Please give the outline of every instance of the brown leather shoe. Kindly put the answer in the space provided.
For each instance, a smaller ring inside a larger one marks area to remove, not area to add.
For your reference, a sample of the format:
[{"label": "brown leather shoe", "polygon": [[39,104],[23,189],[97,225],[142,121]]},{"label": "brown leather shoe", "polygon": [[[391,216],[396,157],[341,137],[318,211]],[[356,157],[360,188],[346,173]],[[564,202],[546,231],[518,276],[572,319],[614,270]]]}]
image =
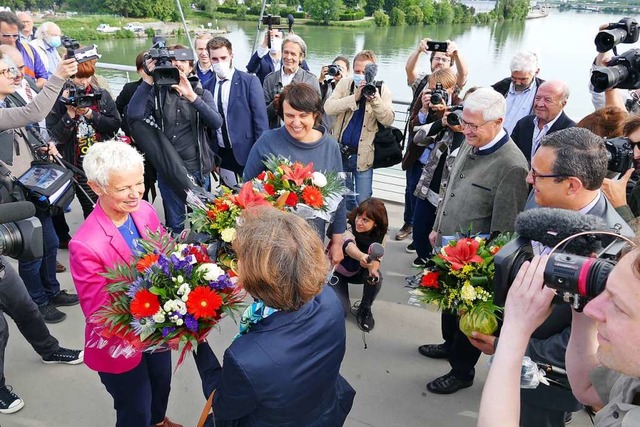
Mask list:
[{"label": "brown leather shoe", "polygon": [[184,425],[173,422],[167,417],[165,417],[163,421],[161,423],[157,424],[156,424],[153,426],[160,427],[184,427],[182,426]]},{"label": "brown leather shoe", "polygon": [[67,271],[67,268],[63,265],[60,262],[56,261],[56,273],[61,273]]},{"label": "brown leather shoe", "polygon": [[401,228],[400,228],[396,234],[395,239],[396,240],[403,240],[410,236],[412,234],[413,230],[412,225],[406,223],[405,222]]}]

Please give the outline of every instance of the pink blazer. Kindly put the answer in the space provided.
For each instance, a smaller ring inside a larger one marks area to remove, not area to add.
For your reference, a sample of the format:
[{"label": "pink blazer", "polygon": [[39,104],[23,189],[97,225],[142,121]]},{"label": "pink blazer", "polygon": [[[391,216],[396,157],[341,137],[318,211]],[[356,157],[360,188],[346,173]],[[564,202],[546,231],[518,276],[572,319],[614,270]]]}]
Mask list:
[{"label": "pink blazer", "polygon": [[[89,321],[92,315],[106,303],[107,299],[106,287],[107,279],[100,274],[105,272],[107,267],[111,267],[117,263],[131,260],[132,252],[116,227],[97,203],[95,208],[76,232],[69,244],[71,274],[79,297],[81,308],[86,318],[85,335],[84,363],[90,368],[96,371],[116,374],[128,371],[136,367],[141,362],[141,353],[137,353],[128,358],[122,356],[112,357],[109,349],[121,343],[120,339],[114,337],[109,339],[105,345],[100,348],[88,348],[87,343],[90,338],[95,341],[94,325]],[[161,227],[159,219],[152,205],[142,200],[139,210],[131,214],[134,222],[143,238],[147,236],[147,229],[156,231]]]}]

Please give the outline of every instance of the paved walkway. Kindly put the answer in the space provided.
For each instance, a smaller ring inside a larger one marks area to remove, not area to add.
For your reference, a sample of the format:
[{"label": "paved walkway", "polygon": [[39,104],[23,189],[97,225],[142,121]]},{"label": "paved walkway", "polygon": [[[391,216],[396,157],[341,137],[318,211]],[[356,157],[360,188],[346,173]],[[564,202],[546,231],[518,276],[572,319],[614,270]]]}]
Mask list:
[{"label": "paved walkway", "polygon": [[[364,349],[361,333],[352,318],[347,322],[347,352],[342,367],[342,373],[357,391],[355,403],[346,424],[350,427],[440,426],[475,427],[480,396],[487,372],[487,358],[483,356],[478,364],[475,385],[450,396],[433,395],[426,390],[425,383],[450,370],[447,361],[427,360],[416,351],[419,344],[441,342],[439,314],[435,310],[408,305],[409,296],[404,287],[404,276],[412,273],[411,262],[415,255],[404,252],[408,241],[398,242],[392,239],[402,223],[402,206],[388,204],[391,230],[383,264],[384,285],[373,307],[376,329],[366,336],[368,348]],[[13,415],[0,415],[0,427],[107,427],[116,424],[111,399],[100,382],[97,374],[82,365],[72,366],[44,365],[10,321],[11,333],[6,355],[5,370],[7,382],[25,402],[25,407]],[[204,401],[195,365],[190,357],[174,374],[168,414],[172,419],[189,427],[195,426]],[[49,328],[65,347],[80,348],[83,343],[84,319],[79,306],[62,308],[67,314],[66,320]],[[238,329],[232,321],[226,319],[221,324],[221,331],[210,333],[209,341],[220,358]],[[75,231],[82,219],[80,206],[74,201],[72,212],[67,217],[70,227]],[[64,288],[74,290],[70,275],[68,271],[58,276]],[[576,414],[572,426],[591,426],[585,414]],[[58,259],[68,267],[68,251],[61,250]],[[354,285],[351,296],[358,298],[361,291]]]}]

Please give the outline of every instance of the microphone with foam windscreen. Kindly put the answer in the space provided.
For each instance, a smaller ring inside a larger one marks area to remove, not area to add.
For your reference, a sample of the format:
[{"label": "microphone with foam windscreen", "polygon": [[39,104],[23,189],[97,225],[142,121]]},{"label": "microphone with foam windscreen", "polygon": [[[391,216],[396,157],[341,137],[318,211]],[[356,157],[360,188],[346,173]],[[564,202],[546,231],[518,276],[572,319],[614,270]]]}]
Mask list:
[{"label": "microphone with foam windscreen", "polygon": [[[549,208],[538,208],[525,211],[518,215],[515,222],[515,230],[519,236],[539,242],[544,245],[552,248],[566,238],[580,232],[597,231],[612,231],[610,227],[599,217],[565,209]],[[561,250],[576,255],[587,256],[602,249],[602,241],[599,236],[592,234],[573,238]]]},{"label": "microphone with foam windscreen", "polygon": [[376,63],[370,63],[365,66],[364,72],[365,80],[367,83],[371,83],[374,81],[378,71],[378,67]]},{"label": "microphone with foam windscreen", "polygon": [[14,222],[29,218],[35,215],[36,211],[35,206],[30,202],[22,201],[20,202],[16,202],[4,204],[0,204],[0,223],[3,224]]},{"label": "microphone with foam windscreen", "polygon": [[380,261],[380,260],[384,254],[384,248],[380,243],[374,242],[369,246],[367,258],[366,259],[367,263],[370,263],[374,261]]}]

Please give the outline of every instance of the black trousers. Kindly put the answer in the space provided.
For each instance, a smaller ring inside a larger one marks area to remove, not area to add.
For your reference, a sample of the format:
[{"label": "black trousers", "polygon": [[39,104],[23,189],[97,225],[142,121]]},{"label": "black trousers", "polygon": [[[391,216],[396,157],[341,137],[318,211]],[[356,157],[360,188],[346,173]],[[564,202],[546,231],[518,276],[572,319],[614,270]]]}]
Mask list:
[{"label": "black trousers", "polygon": [[458,315],[443,311],[441,317],[441,323],[442,333],[449,356],[448,358],[451,368],[451,373],[460,379],[465,380],[473,379],[475,374],[475,366],[481,354],[481,352],[471,344],[469,340],[459,328],[459,320]]},{"label": "black trousers", "polygon": [[363,292],[361,301],[361,305],[370,307],[374,301],[381,288],[383,279],[380,273],[380,279],[374,285],[366,283],[365,278],[368,273],[367,269],[361,269],[360,272],[353,276],[349,277],[343,276],[342,274],[335,272],[332,281],[332,287],[338,296],[342,304],[345,318],[349,312],[350,306],[349,289],[348,287],[349,283],[358,284],[363,284]]}]

